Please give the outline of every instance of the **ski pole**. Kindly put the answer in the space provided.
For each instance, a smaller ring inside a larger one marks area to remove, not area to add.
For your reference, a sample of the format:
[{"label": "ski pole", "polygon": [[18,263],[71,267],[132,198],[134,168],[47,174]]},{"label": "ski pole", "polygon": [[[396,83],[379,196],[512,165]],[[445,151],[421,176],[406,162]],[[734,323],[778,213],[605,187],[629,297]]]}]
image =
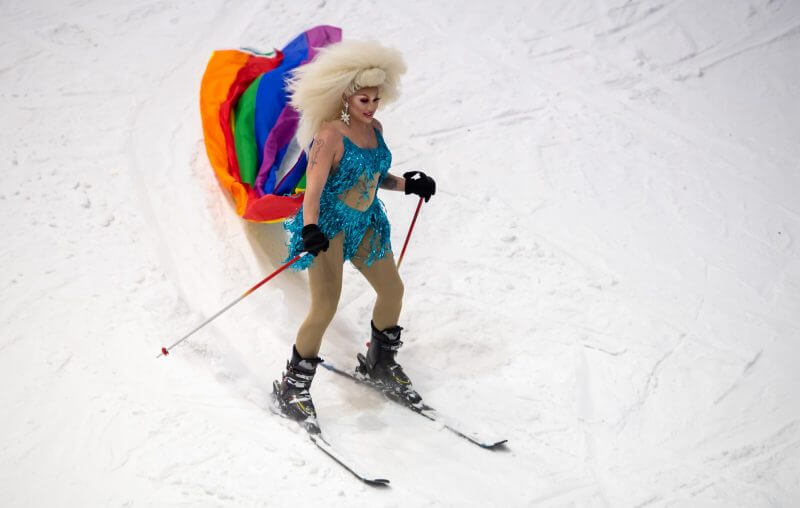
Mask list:
[{"label": "ski pole", "polygon": [[246,292],[212,316],[208,319],[169,347],[162,347],[161,352],[156,358],[168,355],[170,350],[187,339],[193,334],[202,328],[243,299],[252,293],[267,282],[297,261],[303,256],[299,254],[280,267],[271,274],[246,291]]},{"label": "ski pole", "polygon": [[397,268],[399,269],[401,263],[410,239],[411,233],[413,229],[419,213],[423,202],[423,198],[421,196],[417,206],[408,232],[405,241],[399,258],[397,264]]}]

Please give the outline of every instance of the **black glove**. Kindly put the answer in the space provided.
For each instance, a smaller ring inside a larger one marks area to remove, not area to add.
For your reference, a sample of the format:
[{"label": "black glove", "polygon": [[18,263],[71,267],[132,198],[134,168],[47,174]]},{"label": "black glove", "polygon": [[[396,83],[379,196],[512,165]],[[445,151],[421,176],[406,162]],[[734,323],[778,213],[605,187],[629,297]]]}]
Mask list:
[{"label": "black glove", "polygon": [[307,251],[316,257],[320,251],[327,251],[329,244],[329,240],[319,228],[317,224],[310,224],[303,227],[301,231],[301,235],[303,240],[303,251]]},{"label": "black glove", "polygon": [[415,194],[425,199],[425,202],[428,202],[431,196],[435,194],[436,189],[436,185],[434,180],[421,171],[412,171],[404,173],[405,183],[405,194]]}]

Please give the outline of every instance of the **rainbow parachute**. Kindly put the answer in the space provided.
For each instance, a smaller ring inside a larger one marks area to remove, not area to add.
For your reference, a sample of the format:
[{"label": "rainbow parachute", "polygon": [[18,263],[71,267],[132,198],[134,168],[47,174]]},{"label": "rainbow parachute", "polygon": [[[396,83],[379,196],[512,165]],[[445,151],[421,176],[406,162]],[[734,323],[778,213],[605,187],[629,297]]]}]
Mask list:
[{"label": "rainbow parachute", "polygon": [[306,154],[302,151],[292,167],[284,163],[292,160],[287,155],[298,124],[298,114],[288,103],[284,82],[291,70],[313,59],[318,49],[341,40],[341,29],[330,26],[318,26],[299,35],[282,49],[263,54],[248,49],[215,51],[209,61],[201,83],[200,102],[205,144],[210,162],[221,185],[232,195],[238,214],[246,220],[261,222],[278,222],[293,214],[302,203],[305,184]]}]

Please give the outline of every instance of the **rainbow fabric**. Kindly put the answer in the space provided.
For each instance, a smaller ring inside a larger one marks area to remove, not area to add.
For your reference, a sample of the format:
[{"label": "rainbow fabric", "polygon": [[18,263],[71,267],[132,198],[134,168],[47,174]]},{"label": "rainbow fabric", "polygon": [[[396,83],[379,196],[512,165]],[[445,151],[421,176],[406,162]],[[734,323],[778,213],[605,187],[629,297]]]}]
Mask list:
[{"label": "rainbow fabric", "polygon": [[210,163],[222,187],[231,194],[238,215],[249,221],[262,222],[278,222],[294,214],[302,203],[305,186],[306,153],[302,153],[292,168],[278,181],[278,171],[286,155],[287,149],[297,129],[299,116],[289,104],[284,85],[290,71],[312,59],[319,48],[341,41],[341,28],[323,25],[315,27],[299,35],[282,49],[264,54],[245,49],[215,51],[210,58],[201,82],[200,105],[205,144]]}]

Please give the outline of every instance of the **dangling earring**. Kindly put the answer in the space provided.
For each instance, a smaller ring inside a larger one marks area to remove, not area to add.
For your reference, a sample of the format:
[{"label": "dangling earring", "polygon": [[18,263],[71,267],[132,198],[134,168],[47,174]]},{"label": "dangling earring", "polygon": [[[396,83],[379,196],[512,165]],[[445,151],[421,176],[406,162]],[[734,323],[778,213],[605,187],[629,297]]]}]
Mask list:
[{"label": "dangling earring", "polygon": [[349,108],[349,104],[345,101],[344,108],[341,112],[340,117],[340,118],[346,126],[350,126],[350,116],[348,112]]}]

